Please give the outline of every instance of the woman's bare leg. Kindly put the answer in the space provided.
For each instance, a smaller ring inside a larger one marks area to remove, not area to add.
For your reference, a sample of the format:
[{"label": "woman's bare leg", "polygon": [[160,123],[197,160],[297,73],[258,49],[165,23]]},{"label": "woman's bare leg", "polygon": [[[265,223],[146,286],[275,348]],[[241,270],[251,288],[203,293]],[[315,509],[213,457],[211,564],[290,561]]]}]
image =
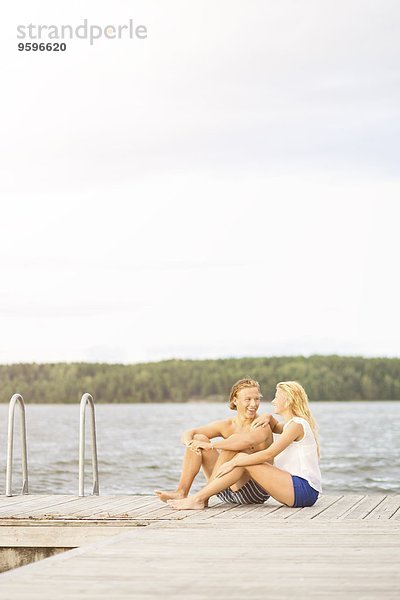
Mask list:
[{"label": "woman's bare leg", "polygon": [[294,503],[294,493],[293,482],[291,474],[267,463],[245,467],[251,478],[267,491],[269,495],[279,502],[288,506],[292,507]]},{"label": "woman's bare leg", "polygon": [[[218,459],[216,462],[210,478],[208,477],[209,481],[214,480],[219,468],[223,463],[227,462],[233,458],[237,453],[237,451],[226,450],[222,450],[219,455]],[[249,481],[250,477],[248,473],[244,472],[241,477],[237,480],[230,486],[233,492],[238,490]]]},{"label": "woman's bare leg", "polygon": [[168,504],[179,510],[192,509],[201,509],[205,507],[210,497],[231,486],[242,478],[244,473],[248,473],[252,479],[258,483],[276,500],[288,506],[293,506],[294,502],[294,492],[292,479],[290,474],[267,463],[245,467],[237,467],[227,474],[222,477],[211,480],[204,488],[194,495],[181,500],[172,501]]},{"label": "woman's bare leg", "polygon": [[[155,494],[164,502],[171,499],[187,498],[193,482],[201,467],[208,481],[211,478],[214,468],[219,458],[219,454],[217,450],[202,450],[197,453],[187,447],[184,454],[180,479],[175,491],[164,491],[156,490]],[[195,434],[194,439],[207,442],[211,441],[205,435],[199,434]]]},{"label": "woman's bare leg", "polygon": [[[237,453],[238,451],[224,450],[220,452],[218,459],[215,464],[212,474],[210,478],[207,479],[211,480],[214,479],[219,468],[222,464],[232,459]],[[249,472],[244,472],[242,476],[233,484],[229,486],[232,491],[237,491],[251,479]],[[268,426],[265,430],[265,447],[269,447],[273,442],[273,435],[270,427]],[[253,451],[249,449],[246,453],[250,453]],[[273,461],[271,459],[271,464]]]},{"label": "woman's bare leg", "polygon": [[[220,466],[224,463],[232,459],[239,452],[228,450],[224,450],[220,452],[217,462],[215,464],[211,478],[207,478],[211,480],[214,479],[217,472]],[[251,476],[246,470],[239,479],[229,486],[232,491],[237,491],[247,483],[251,478]],[[265,447],[269,447],[273,442],[273,436],[271,428],[269,426],[264,430],[265,434]],[[251,453],[255,450],[245,450],[245,453]],[[270,461],[273,463],[273,460]]]}]

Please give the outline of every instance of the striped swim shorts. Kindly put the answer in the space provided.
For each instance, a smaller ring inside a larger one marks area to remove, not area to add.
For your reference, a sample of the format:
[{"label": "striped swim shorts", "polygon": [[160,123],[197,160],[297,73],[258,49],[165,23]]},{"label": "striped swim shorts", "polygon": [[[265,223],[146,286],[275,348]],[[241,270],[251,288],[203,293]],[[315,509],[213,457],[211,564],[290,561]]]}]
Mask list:
[{"label": "striped swim shorts", "polygon": [[229,488],[226,489],[217,494],[217,497],[224,502],[235,504],[261,504],[270,498],[269,494],[257,483],[253,480],[249,480],[246,484],[242,486],[239,490],[233,491]]}]

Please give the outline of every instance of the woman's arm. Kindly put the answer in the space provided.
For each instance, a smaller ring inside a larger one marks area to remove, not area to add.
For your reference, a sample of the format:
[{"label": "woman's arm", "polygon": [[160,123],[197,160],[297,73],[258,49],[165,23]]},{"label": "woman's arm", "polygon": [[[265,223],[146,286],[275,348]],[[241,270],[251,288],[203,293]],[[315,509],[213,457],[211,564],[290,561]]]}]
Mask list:
[{"label": "woman's arm", "polygon": [[270,424],[272,432],[278,434],[282,434],[284,429],[284,424],[273,417],[271,416]]},{"label": "woman's arm", "polygon": [[270,425],[272,432],[280,435],[283,431],[283,424],[275,419],[271,414],[266,413],[255,419],[250,428],[253,429],[261,427],[265,427],[266,425]]},{"label": "woman's arm", "polygon": [[229,472],[235,467],[240,466],[244,467],[264,463],[273,459],[281,452],[300,436],[303,435],[303,426],[295,422],[292,422],[286,427],[279,440],[275,441],[268,449],[251,454],[247,454],[241,453],[222,465],[217,474],[217,478]]}]

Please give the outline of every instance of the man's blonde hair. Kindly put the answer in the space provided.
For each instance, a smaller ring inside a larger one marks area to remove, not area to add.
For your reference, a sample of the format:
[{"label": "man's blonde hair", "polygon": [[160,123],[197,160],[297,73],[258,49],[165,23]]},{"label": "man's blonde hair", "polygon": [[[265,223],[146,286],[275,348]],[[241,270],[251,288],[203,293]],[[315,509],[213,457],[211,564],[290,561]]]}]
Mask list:
[{"label": "man's blonde hair", "polygon": [[318,455],[320,457],[320,447],[318,439],[316,423],[311,413],[307,394],[301,384],[295,381],[287,381],[285,382],[281,382],[277,384],[277,388],[282,390],[286,395],[288,403],[288,406],[294,415],[295,416],[301,417],[307,420],[313,433],[317,447]]},{"label": "man's blonde hair", "polygon": [[239,380],[232,386],[229,399],[229,407],[233,410],[238,410],[234,402],[237,396],[241,389],[253,387],[257,388],[261,397],[262,397],[260,389],[260,384],[256,381],[252,379],[248,378],[244,378]]}]

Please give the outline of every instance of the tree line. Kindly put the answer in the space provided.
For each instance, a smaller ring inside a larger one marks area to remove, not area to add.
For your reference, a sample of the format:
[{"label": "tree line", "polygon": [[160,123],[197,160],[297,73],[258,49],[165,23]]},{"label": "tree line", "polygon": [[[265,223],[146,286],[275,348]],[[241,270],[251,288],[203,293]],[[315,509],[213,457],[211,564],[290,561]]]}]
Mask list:
[{"label": "tree line", "polygon": [[305,388],[312,401],[347,400],[400,400],[400,358],[374,358],[314,355],[309,357],[297,356],[217,359],[213,360],[167,360],[159,362],[127,365],[119,364],[86,363],[22,364],[0,365],[0,402],[7,402],[13,393],[20,392],[27,403],[76,403],[84,392],[92,393],[97,403],[130,403],[183,402],[191,400],[226,400],[233,383],[240,378],[249,377],[259,380],[265,399],[273,398],[276,382],[287,380],[298,380]]}]

